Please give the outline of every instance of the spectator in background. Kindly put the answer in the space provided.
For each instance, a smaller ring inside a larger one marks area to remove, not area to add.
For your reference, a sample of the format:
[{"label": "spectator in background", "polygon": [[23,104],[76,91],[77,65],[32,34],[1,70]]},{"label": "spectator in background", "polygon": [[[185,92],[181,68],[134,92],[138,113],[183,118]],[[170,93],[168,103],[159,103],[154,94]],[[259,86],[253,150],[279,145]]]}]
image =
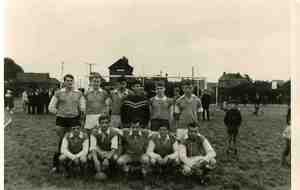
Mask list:
[{"label": "spectator in background", "polygon": [[122,105],[121,108],[121,117],[122,123],[126,129],[133,121],[133,118],[137,118],[140,122],[140,126],[143,128],[148,127],[149,122],[150,118],[150,111],[149,102],[143,87],[140,81],[136,80],[132,85],[133,94],[128,95],[124,100]]},{"label": "spectator in background", "polygon": [[35,110],[34,103],[34,91],[31,87],[31,89],[29,89],[28,94],[28,114],[34,114]]},{"label": "spectator in background", "polygon": [[291,109],[289,104],[289,107],[287,113],[286,119],[287,125],[283,133],[283,137],[285,140],[286,145],[284,151],[282,152],[281,165],[283,166],[288,164],[287,159],[287,158],[289,155],[291,151],[291,125],[290,127],[291,123]]},{"label": "spectator in background", "polygon": [[4,97],[5,101],[5,106],[6,110],[10,112],[10,114],[13,114],[14,102],[13,91],[9,89],[8,89],[5,94],[5,99]]},{"label": "spectator in background", "polygon": [[24,113],[26,113],[26,112],[28,105],[29,102],[27,90],[25,89],[22,94],[22,104]]},{"label": "spectator in background", "polygon": [[37,114],[43,114],[43,109],[42,111],[43,105],[43,100],[44,102],[43,97],[43,93],[41,88],[38,88],[37,91],[37,98],[36,96],[37,100],[36,99],[37,103],[36,101],[37,105]]},{"label": "spectator in background", "polygon": [[203,110],[202,114],[203,118],[204,121],[205,119],[205,114],[206,112],[208,122],[210,120],[209,107],[211,100],[211,98],[207,90],[204,90],[204,94],[202,96],[201,101]]},{"label": "spectator in background", "polygon": [[258,116],[259,112],[260,105],[261,101],[261,98],[257,92],[254,100],[254,106],[255,110],[253,114],[257,116]]}]

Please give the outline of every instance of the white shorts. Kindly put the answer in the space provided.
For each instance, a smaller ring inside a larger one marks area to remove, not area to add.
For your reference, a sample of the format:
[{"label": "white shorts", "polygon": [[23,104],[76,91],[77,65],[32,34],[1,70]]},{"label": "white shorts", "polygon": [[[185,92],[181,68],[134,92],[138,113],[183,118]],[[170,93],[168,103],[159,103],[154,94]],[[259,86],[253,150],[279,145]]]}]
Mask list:
[{"label": "white shorts", "polygon": [[111,115],[111,126],[115,128],[120,128],[121,124],[122,124],[121,121],[121,116],[119,115]]},{"label": "white shorts", "polygon": [[179,128],[180,129],[176,129],[176,137],[178,140],[182,140],[187,136],[188,130],[189,129],[185,129]]},{"label": "white shorts", "polygon": [[87,115],[86,116],[85,124],[84,128],[87,129],[92,129],[100,124],[98,122],[99,116],[102,114],[89,114]]}]

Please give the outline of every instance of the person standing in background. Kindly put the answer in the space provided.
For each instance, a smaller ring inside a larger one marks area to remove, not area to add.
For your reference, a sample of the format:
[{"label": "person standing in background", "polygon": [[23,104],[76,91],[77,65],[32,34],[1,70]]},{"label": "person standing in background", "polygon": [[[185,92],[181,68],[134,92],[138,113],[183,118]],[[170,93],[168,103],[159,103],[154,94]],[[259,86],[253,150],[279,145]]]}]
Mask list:
[{"label": "person standing in background", "polygon": [[204,90],[204,94],[202,96],[201,100],[203,111],[202,115],[203,117],[204,122],[206,120],[205,117],[205,112],[207,116],[207,119],[209,122],[210,118],[209,107],[211,99],[211,98],[207,90]]},{"label": "person standing in background", "polygon": [[5,108],[8,109],[6,110],[10,112],[10,114],[13,114],[14,102],[13,91],[9,89],[8,89],[6,93],[5,94]]},{"label": "person standing in background", "polygon": [[33,114],[34,108],[33,102],[34,92],[32,88],[28,90],[28,114]]},{"label": "person standing in background", "polygon": [[22,104],[24,113],[26,113],[27,107],[28,107],[28,103],[29,103],[27,90],[25,89],[22,94]]},{"label": "person standing in background", "polygon": [[254,100],[254,107],[255,109],[253,114],[257,116],[258,116],[259,112],[260,104],[261,102],[261,98],[257,92]]}]

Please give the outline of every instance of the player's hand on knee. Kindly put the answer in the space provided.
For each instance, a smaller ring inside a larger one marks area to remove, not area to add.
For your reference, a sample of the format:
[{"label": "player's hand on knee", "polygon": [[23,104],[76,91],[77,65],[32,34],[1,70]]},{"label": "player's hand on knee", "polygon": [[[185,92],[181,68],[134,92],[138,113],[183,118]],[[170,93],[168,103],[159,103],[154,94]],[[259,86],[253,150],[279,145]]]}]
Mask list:
[{"label": "player's hand on knee", "polygon": [[103,167],[107,168],[109,165],[109,160],[108,159],[104,159],[103,164],[102,162],[103,166]]},{"label": "player's hand on knee", "polygon": [[75,158],[74,160],[73,158],[73,161],[75,165],[79,165],[80,161],[80,159],[79,158]]},{"label": "player's hand on knee", "polygon": [[190,175],[192,170],[189,166],[185,165],[182,170],[183,175]]}]

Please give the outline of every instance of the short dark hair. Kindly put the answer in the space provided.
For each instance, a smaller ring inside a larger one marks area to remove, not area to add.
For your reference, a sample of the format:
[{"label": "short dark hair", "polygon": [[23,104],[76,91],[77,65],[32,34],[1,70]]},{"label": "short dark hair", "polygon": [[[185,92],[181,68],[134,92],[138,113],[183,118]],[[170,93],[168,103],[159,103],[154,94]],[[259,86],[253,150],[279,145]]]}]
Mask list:
[{"label": "short dark hair", "polygon": [[110,120],[110,119],[109,115],[105,114],[101,115],[100,115],[98,119],[99,124],[100,122],[101,121],[107,119],[109,122]]},{"label": "short dark hair", "polygon": [[188,125],[188,128],[198,128],[198,123],[194,122],[190,122],[192,123],[188,123],[187,127]]},{"label": "short dark hair", "polygon": [[187,79],[183,80],[182,79],[181,86],[188,86],[193,85],[191,80]]},{"label": "short dark hair", "polygon": [[101,75],[97,72],[91,72],[89,78],[89,80],[92,80],[93,78],[97,78],[101,79]]},{"label": "short dark hair", "polygon": [[137,80],[134,80],[131,85],[132,86],[137,85],[138,84],[142,86],[142,85],[141,81]]},{"label": "short dark hair", "polygon": [[65,82],[66,80],[66,78],[72,78],[70,79],[74,80],[74,76],[70,74],[66,74],[63,79],[64,79]]},{"label": "short dark hair", "polygon": [[165,87],[165,83],[163,81],[159,81],[156,83],[156,87]]}]

